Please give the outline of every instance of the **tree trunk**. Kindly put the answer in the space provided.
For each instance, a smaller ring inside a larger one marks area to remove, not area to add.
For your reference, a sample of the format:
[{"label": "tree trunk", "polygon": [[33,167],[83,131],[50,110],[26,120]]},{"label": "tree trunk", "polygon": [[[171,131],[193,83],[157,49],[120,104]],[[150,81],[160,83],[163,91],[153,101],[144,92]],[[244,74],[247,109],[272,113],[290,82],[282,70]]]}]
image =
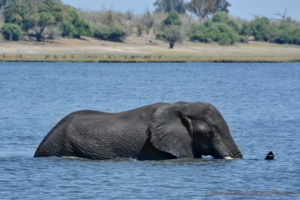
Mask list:
[{"label": "tree trunk", "polygon": [[37,41],[42,42],[44,41],[44,35],[43,37],[44,31],[46,27],[41,27],[40,31],[36,34],[36,37]]},{"label": "tree trunk", "polygon": [[169,48],[172,49],[173,49],[176,41],[171,40],[169,43]]}]

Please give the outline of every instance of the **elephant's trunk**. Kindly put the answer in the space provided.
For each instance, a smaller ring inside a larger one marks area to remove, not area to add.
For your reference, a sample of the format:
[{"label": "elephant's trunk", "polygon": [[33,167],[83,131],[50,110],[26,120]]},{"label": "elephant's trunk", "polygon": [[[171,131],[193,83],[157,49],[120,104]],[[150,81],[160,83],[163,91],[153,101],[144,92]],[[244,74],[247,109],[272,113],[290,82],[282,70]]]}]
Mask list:
[{"label": "elephant's trunk", "polygon": [[213,156],[213,157],[223,159],[237,159],[242,158],[242,154],[241,153],[235,144],[233,140],[229,142],[221,142],[215,146],[215,152]]}]

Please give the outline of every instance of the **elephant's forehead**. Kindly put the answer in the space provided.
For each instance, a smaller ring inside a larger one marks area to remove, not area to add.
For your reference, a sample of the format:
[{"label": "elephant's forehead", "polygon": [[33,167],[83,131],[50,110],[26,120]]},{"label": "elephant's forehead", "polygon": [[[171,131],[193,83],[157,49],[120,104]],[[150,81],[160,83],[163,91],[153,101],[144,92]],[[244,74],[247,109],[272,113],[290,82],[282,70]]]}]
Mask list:
[{"label": "elephant's forehead", "polygon": [[207,116],[208,115],[212,113],[212,112],[208,107],[204,106],[201,106],[193,105],[189,107],[188,107],[186,111],[189,116],[196,119],[200,119]]}]

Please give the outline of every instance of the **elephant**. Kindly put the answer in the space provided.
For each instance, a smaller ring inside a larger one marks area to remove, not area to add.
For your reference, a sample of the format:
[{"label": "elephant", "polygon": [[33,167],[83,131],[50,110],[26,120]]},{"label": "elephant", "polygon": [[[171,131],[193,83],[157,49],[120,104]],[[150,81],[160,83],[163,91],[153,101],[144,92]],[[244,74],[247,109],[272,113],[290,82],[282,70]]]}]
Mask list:
[{"label": "elephant", "polygon": [[211,156],[217,159],[231,159],[242,158],[242,155],[235,143],[231,135],[227,124],[219,111],[212,104],[201,102],[179,102],[175,103],[157,103],[118,113],[111,113],[89,110],[79,111],[69,114],[56,124],[41,142],[36,151],[34,157],[48,157],[52,156],[63,157],[75,157],[98,160],[117,159],[130,158],[140,160],[161,160],[183,158],[202,158],[202,156]]}]

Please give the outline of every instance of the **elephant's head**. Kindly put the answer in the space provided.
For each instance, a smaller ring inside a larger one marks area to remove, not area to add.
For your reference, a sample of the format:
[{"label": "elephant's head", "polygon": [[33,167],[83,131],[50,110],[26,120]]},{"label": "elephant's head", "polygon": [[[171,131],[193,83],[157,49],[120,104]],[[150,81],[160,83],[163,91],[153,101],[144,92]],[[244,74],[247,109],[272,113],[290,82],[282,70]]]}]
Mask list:
[{"label": "elephant's head", "polygon": [[178,103],[165,105],[157,109],[153,115],[153,116],[149,131],[150,137],[150,141],[154,147],[161,151],[169,153],[178,158],[184,158],[188,157],[201,158],[202,155],[210,155],[215,158],[226,159],[241,158],[242,156],[231,136],[230,131],[225,121],[219,111],[212,105],[205,103],[192,103],[180,102]]}]

